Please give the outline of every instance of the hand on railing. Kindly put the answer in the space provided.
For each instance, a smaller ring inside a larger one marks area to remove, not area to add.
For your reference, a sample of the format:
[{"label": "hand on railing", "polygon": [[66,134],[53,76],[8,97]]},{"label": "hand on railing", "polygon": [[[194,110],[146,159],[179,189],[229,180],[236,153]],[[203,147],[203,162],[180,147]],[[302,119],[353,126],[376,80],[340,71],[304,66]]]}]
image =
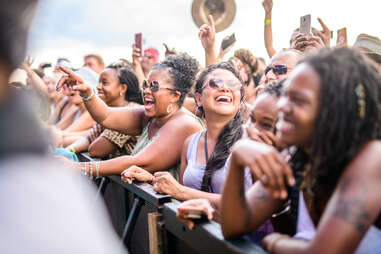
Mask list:
[{"label": "hand on railing", "polygon": [[198,214],[201,213],[206,215],[209,220],[212,220],[214,216],[215,212],[215,210],[207,199],[192,199],[194,200],[189,200],[184,202],[178,206],[178,210],[177,217],[180,221],[184,222],[188,227],[189,229],[193,229],[195,224],[192,218],[194,219],[194,214]]},{"label": "hand on railing", "polygon": [[121,175],[121,180],[130,184],[132,184],[134,179],[144,182],[151,182],[153,179],[153,175],[147,171],[137,166],[132,166],[122,172]]},{"label": "hand on railing", "polygon": [[164,171],[160,172],[156,172],[154,175],[153,182],[153,188],[156,192],[164,194],[168,194],[174,198],[179,198],[179,193],[180,195],[183,186],[168,172]]}]

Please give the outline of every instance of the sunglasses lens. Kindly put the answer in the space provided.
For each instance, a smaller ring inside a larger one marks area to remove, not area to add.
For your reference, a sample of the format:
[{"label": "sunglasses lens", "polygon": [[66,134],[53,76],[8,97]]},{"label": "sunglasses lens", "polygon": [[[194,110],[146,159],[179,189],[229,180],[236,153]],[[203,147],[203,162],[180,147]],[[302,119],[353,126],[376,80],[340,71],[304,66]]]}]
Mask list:
[{"label": "sunglasses lens", "polygon": [[147,89],[148,88],[148,84],[147,80],[143,80],[143,82],[142,86],[143,90]]},{"label": "sunglasses lens", "polygon": [[273,67],[274,72],[278,75],[282,75],[287,73],[287,66],[281,65],[277,65]]},{"label": "sunglasses lens", "polygon": [[265,69],[264,73],[265,73],[266,76],[267,74],[267,73],[273,68],[269,66],[268,65]]},{"label": "sunglasses lens", "polygon": [[157,92],[159,89],[159,82],[157,81],[152,81],[151,84],[151,91],[153,92]]},{"label": "sunglasses lens", "polygon": [[210,86],[208,87],[214,88],[218,88],[219,87],[216,81],[217,80],[211,79],[210,78],[208,85]]}]

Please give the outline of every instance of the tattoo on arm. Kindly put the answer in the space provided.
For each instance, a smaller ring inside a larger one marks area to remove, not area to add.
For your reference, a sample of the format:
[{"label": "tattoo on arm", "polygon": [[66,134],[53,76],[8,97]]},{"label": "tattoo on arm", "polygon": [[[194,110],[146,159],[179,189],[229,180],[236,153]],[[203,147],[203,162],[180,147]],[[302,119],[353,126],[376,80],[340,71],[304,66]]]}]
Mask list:
[{"label": "tattoo on arm", "polygon": [[[335,208],[333,212],[334,216],[343,220],[352,225],[356,228],[359,233],[364,234],[367,230],[369,223],[370,216],[366,209],[366,206],[364,198],[367,194],[367,189],[365,183],[360,179],[352,179],[348,178],[344,180],[343,185],[340,187],[338,200]],[[353,194],[353,186],[357,185],[356,188],[360,190]]]}]

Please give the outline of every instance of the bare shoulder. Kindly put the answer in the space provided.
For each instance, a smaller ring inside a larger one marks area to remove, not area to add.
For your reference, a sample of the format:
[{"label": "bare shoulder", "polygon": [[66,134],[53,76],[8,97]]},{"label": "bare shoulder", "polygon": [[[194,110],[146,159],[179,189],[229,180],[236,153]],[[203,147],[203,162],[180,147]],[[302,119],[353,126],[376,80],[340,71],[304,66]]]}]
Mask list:
[{"label": "bare shoulder", "polygon": [[202,130],[203,126],[202,128],[201,120],[199,119],[192,113],[183,107],[179,112],[180,113],[165,125],[168,125],[168,128],[175,128],[175,129],[179,128],[191,133],[193,133]]},{"label": "bare shoulder", "polygon": [[363,176],[377,177],[381,177],[381,141],[375,140],[367,143],[363,146],[359,152],[348,166],[344,173],[347,175],[357,175],[361,174]]}]

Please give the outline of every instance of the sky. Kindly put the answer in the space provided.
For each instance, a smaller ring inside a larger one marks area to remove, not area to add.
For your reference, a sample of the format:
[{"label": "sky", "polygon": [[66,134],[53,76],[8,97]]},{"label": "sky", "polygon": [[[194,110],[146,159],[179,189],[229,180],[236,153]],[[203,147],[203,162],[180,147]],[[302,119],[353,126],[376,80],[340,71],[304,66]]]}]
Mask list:
[{"label": "sky", "polygon": [[[191,13],[192,0],[41,0],[31,29],[29,41],[29,54],[36,58],[35,64],[45,61],[54,63],[58,57],[68,57],[76,68],[83,64],[83,56],[90,53],[100,54],[104,58],[106,65],[123,57],[131,60],[131,46],[134,41],[134,34],[142,31],[145,47],[154,47],[158,49],[163,57],[165,50],[161,43],[165,43],[179,51],[186,52],[204,64],[204,52],[198,37],[199,29],[192,20]],[[347,27],[349,44],[353,44],[358,34],[367,33],[381,38],[381,16],[379,12],[381,5],[381,0],[364,0],[358,1],[346,0],[274,0],[272,21],[273,31],[274,48],[279,49],[287,47],[293,30],[299,26],[299,17],[308,14],[312,14],[312,26],[321,29],[316,17],[321,17],[326,24],[335,33],[331,45],[336,42],[336,31],[343,27]],[[246,48],[252,51],[254,55],[268,58],[264,45],[263,31],[264,17],[264,11],[261,0],[235,0],[237,8],[236,15],[232,24],[226,29],[216,34],[216,51],[218,51],[222,38],[235,32],[237,41],[232,51],[228,53],[227,57],[233,54],[234,50],[241,48]]]}]

